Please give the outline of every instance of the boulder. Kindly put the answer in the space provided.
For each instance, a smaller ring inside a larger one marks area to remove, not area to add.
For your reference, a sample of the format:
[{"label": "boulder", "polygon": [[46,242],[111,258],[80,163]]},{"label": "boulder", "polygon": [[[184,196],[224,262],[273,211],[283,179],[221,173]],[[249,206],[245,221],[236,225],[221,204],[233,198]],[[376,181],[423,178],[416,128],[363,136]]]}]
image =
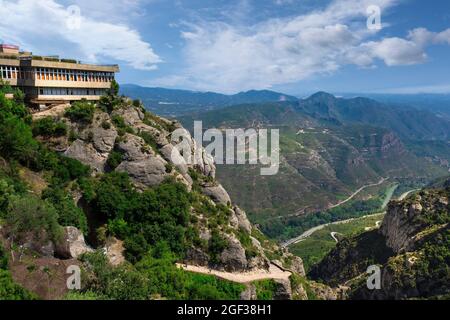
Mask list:
[{"label": "boulder", "polygon": [[127,108],[120,108],[113,111],[112,115],[115,116],[119,116],[123,118],[126,125],[130,126],[134,126],[139,123],[144,119],[144,113],[139,108],[129,107]]},{"label": "boulder", "polygon": [[187,250],[184,260],[184,263],[191,265],[200,266],[208,266],[209,262],[209,256],[202,250],[198,248],[192,247]]},{"label": "boulder", "polygon": [[221,185],[206,184],[202,186],[202,192],[207,196],[211,198],[214,202],[219,203],[225,205],[227,205],[231,203],[231,199],[229,195],[222,185]]},{"label": "boulder", "polygon": [[163,158],[156,154],[154,150],[147,146],[142,138],[130,134],[126,134],[118,145],[118,149],[122,151],[124,155],[124,160],[116,169],[116,171],[128,173],[131,179],[137,184],[146,187],[152,187],[161,184],[166,178],[168,174],[166,166],[167,162]]},{"label": "boulder", "polygon": [[104,249],[105,254],[109,261],[112,266],[116,266],[120,265],[125,262],[125,259],[124,254],[125,250],[123,241],[117,239],[113,237],[109,239],[108,238],[106,245]]},{"label": "boulder", "polygon": [[170,144],[166,145],[160,149],[160,151],[165,160],[174,165],[183,176],[188,174],[188,170],[189,170],[188,166],[185,160],[177,148]]},{"label": "boulder", "polygon": [[156,186],[160,184],[164,181],[167,176],[165,164],[162,159],[154,158],[142,159],[144,160],[129,162],[131,161],[125,161],[120,164],[116,169],[117,172],[126,172],[135,183],[142,186],[147,187],[152,187]]},{"label": "boulder", "polygon": [[248,301],[253,301],[257,300],[257,294],[255,285],[251,284],[247,285],[245,290],[241,293],[240,298],[241,300]]},{"label": "boulder", "polygon": [[274,300],[290,300],[292,297],[292,291],[291,284],[289,280],[279,279],[277,279],[273,281],[275,281],[276,285],[275,291],[273,296]]},{"label": "boulder", "polygon": [[113,150],[115,143],[118,134],[116,130],[112,125],[110,129],[104,129],[100,126],[97,127],[93,128],[92,132],[93,136],[93,142],[92,140],[93,146],[94,148],[101,153],[109,153]]},{"label": "boulder", "polygon": [[81,254],[94,251],[90,247],[86,245],[84,237],[81,231],[74,227],[65,227],[62,238],[55,246],[55,255],[61,258],[66,259],[78,258]]},{"label": "boulder", "polygon": [[248,268],[248,264],[246,256],[245,250],[240,242],[233,236],[227,236],[228,244],[227,248],[221,253],[220,258],[220,264],[226,271],[231,272],[237,272],[244,271]]},{"label": "boulder", "polygon": [[234,210],[235,215],[237,219],[238,224],[238,228],[239,228],[250,234],[251,234],[252,230],[252,226],[250,222],[247,217],[246,213],[241,209],[239,207],[235,207]]},{"label": "boulder", "polygon": [[306,276],[306,274],[303,262],[301,258],[297,256],[292,256],[291,259],[291,265],[289,269],[293,272],[298,274],[302,276]]},{"label": "boulder", "polygon": [[82,140],[78,139],[68,148],[64,154],[68,157],[75,159],[101,173],[104,172],[104,167],[108,157],[108,154],[103,154],[96,150],[93,145]]},{"label": "boulder", "polygon": [[121,140],[117,146],[118,150],[122,152],[125,160],[130,162],[133,161],[137,161],[146,159],[150,156],[156,156],[155,151],[151,147],[147,146],[144,140],[140,137],[128,133],[123,136]]}]

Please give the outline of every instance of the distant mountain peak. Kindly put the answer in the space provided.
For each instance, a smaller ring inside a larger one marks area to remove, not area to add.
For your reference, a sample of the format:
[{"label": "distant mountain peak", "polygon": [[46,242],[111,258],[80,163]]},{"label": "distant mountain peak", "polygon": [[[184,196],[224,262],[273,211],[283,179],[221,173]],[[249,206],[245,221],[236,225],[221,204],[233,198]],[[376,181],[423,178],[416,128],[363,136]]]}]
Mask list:
[{"label": "distant mountain peak", "polygon": [[323,91],[319,91],[308,98],[310,100],[333,100],[337,99],[335,96],[329,93]]}]

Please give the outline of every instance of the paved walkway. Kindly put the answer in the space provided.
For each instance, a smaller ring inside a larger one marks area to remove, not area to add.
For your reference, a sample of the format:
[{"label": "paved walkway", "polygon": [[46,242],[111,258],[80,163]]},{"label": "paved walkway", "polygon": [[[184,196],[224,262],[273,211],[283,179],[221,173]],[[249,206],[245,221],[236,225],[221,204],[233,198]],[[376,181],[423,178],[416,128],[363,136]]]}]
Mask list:
[{"label": "paved walkway", "polygon": [[285,271],[276,266],[272,264],[267,272],[267,270],[256,270],[248,272],[239,272],[233,273],[220,271],[211,269],[206,267],[202,267],[182,264],[177,264],[177,267],[186,271],[208,275],[216,276],[221,279],[243,284],[252,282],[254,281],[271,279],[278,280],[288,280],[291,275],[291,272]]}]

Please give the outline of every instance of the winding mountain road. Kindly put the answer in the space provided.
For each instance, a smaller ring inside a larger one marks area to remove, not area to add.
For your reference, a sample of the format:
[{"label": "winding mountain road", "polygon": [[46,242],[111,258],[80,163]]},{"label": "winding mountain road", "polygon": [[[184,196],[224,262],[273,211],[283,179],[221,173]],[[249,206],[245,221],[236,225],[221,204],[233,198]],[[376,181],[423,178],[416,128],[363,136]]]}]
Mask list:
[{"label": "winding mountain road", "polygon": [[362,187],[357,190],[351,195],[346,199],[336,204],[329,207],[329,209],[332,209],[340,206],[350,201],[351,200],[361,192],[366,189],[372,187],[378,186],[380,185],[389,179],[389,177],[387,178],[383,178],[377,183],[366,185]]},{"label": "winding mountain road", "polygon": [[[353,221],[357,219],[366,218],[379,215],[387,212],[379,212],[379,213],[368,215],[361,217],[348,219],[346,220],[338,221],[317,226],[310,229],[304,232],[304,233],[299,236],[289,240],[281,244],[282,247],[285,248],[302,241],[308,238],[313,234],[318,231],[328,226],[341,224],[345,224]],[[414,189],[404,193],[398,198],[398,201],[402,201],[412,193],[416,191],[418,191],[418,189]],[[393,193],[392,191],[390,194],[389,192],[387,199],[390,199],[385,203],[387,203],[392,199]]]}]

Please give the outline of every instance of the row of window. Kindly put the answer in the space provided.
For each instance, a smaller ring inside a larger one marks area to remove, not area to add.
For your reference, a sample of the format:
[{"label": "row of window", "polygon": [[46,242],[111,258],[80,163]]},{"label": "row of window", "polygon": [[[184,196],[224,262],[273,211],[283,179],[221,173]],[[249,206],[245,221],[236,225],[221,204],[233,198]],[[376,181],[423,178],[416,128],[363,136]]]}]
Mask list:
[{"label": "row of window", "polygon": [[114,78],[114,73],[110,72],[92,72],[73,70],[59,69],[36,68],[31,71],[21,69],[17,67],[5,66],[0,66],[0,78],[5,79],[18,79],[47,80],[60,81],[105,82],[111,82]]},{"label": "row of window", "polygon": [[0,66],[0,78],[3,79],[16,79],[17,77],[18,68],[16,67]]},{"label": "row of window", "polygon": [[35,88],[33,94],[45,95],[58,96],[64,96],[68,95],[73,96],[101,96],[105,94],[106,94],[106,89],[82,89],[62,88]]}]

